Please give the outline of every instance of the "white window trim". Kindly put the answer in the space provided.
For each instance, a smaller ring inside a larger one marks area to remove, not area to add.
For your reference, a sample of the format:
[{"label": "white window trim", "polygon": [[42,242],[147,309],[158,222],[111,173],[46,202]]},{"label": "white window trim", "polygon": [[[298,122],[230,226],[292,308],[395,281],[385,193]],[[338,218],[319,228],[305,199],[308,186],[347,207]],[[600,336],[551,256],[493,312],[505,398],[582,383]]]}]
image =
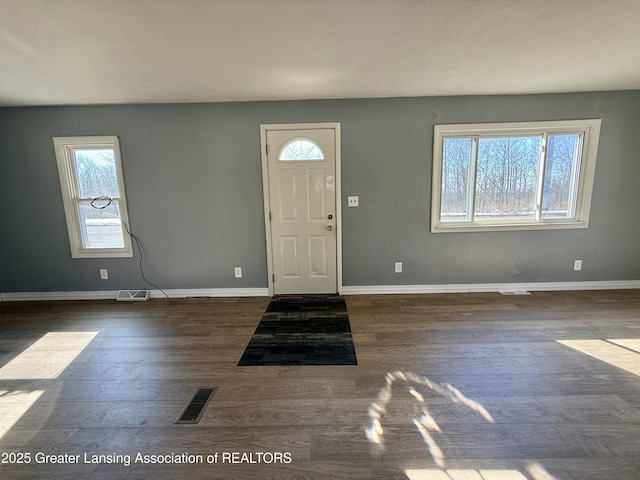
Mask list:
[{"label": "white window trim", "polygon": [[[119,141],[118,136],[82,136],[80,137],[54,137],[53,139],[62,193],[64,207],[72,257],[77,258],[104,258],[133,257],[131,238],[125,231],[129,225],[128,214],[122,169]],[[120,195],[118,199],[120,220],[125,223],[123,230],[124,247],[116,248],[85,248],[83,244],[79,217],[76,202],[77,182],[74,171],[73,160],[71,153],[72,149],[79,147],[99,147],[112,148],[114,152],[117,182]]]},{"label": "white window trim", "polygon": [[[586,119],[582,120],[529,122],[434,125],[434,141],[431,206],[431,233],[507,231],[520,230],[561,229],[588,228],[590,209],[601,123],[601,119]],[[520,135],[551,133],[567,133],[574,132],[583,134],[583,142],[574,219],[547,219],[535,222],[516,223],[512,222],[501,224],[440,222],[443,151],[444,139],[452,137],[465,137],[481,135]]]}]

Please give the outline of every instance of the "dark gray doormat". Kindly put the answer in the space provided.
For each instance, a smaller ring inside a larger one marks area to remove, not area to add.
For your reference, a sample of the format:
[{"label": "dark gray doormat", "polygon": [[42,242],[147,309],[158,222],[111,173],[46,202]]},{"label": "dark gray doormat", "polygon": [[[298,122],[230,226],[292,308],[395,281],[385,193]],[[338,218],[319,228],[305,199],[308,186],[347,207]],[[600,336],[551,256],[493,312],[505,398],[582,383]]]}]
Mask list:
[{"label": "dark gray doormat", "polygon": [[357,361],[345,301],[341,296],[288,296],[274,298],[270,303],[264,315],[237,366],[249,366],[266,365],[273,366],[296,365],[357,365]]}]

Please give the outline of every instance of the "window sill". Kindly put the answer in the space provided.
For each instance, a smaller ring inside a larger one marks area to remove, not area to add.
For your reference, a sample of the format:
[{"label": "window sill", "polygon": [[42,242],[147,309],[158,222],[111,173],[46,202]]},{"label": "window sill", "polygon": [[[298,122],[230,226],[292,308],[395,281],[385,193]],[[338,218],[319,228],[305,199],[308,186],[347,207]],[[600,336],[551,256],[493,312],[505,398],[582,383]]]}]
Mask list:
[{"label": "window sill", "polygon": [[98,251],[83,250],[79,251],[72,251],[72,258],[129,258],[133,257],[133,252],[130,250],[112,252],[108,251]]},{"label": "window sill", "polygon": [[482,232],[515,231],[542,230],[579,229],[588,228],[588,223],[584,221],[576,221],[574,222],[533,223],[511,224],[453,224],[449,225],[441,223],[432,226],[430,232],[433,233],[451,233],[455,232],[459,233]]}]

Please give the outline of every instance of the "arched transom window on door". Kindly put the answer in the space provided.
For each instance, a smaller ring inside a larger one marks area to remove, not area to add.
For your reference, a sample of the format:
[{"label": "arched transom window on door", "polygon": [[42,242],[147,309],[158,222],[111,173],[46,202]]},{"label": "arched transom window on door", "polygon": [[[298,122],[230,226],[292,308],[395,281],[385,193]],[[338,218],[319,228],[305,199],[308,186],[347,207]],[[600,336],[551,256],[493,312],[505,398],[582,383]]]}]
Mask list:
[{"label": "arched transom window on door", "polygon": [[283,148],[282,148],[278,157],[279,161],[320,161],[324,160],[324,156],[320,146],[310,140],[297,138],[299,139],[294,139],[285,144]]}]

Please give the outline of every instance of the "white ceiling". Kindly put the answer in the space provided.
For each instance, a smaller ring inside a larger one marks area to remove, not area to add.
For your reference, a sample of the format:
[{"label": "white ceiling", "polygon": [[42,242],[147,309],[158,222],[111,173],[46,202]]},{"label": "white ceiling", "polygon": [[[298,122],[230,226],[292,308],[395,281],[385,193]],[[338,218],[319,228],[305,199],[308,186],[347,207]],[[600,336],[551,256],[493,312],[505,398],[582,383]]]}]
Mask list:
[{"label": "white ceiling", "polygon": [[640,0],[0,0],[0,105],[36,105],[194,102],[527,93],[640,89]]}]

